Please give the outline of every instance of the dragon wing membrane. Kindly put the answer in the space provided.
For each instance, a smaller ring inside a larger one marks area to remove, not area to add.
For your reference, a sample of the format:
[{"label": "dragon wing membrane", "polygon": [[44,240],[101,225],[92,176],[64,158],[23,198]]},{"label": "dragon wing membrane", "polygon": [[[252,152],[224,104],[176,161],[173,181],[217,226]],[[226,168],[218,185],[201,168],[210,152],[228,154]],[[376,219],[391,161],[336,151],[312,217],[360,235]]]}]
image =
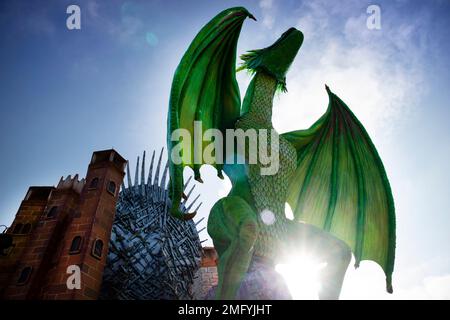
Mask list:
[{"label": "dragon wing membrane", "polygon": [[[199,144],[207,144],[201,140],[204,131],[211,129],[217,129],[223,131],[228,128],[234,128],[234,124],[240,113],[241,104],[239,90],[235,75],[236,69],[236,60],[237,42],[241,28],[245,19],[252,16],[245,8],[238,7],[228,9],[220,13],[201,29],[190,45],[177,68],[173,79],[170,97],[168,120],[168,141],[169,157],[172,153],[172,149],[179,143],[172,140],[172,133],[178,129],[186,129],[190,135],[189,141],[181,140],[181,153],[190,151],[180,164],[176,164],[172,161],[169,162],[170,182],[170,190],[172,202],[171,214],[179,218],[190,218],[194,215],[183,215],[179,209],[183,187],[183,170],[185,166],[191,167],[194,171],[196,179],[201,180],[200,173],[200,166],[204,164],[203,160],[194,164],[194,153],[203,148],[194,148],[194,141]],[[201,121],[202,131],[200,136],[194,135],[194,121]],[[213,164],[221,176],[222,164]]]},{"label": "dragon wing membrane", "polygon": [[288,193],[288,202],[291,206],[296,220],[300,220],[317,226],[331,233],[348,244],[354,253],[357,267],[362,260],[371,260],[377,262],[385,272],[388,292],[392,292],[392,276],[395,254],[395,212],[392,194],[387,176],[381,160],[365,129],[343,101],[326,87],[329,97],[329,105],[325,114],[309,129],[286,133],[282,135],[297,149],[297,169],[291,181]]}]

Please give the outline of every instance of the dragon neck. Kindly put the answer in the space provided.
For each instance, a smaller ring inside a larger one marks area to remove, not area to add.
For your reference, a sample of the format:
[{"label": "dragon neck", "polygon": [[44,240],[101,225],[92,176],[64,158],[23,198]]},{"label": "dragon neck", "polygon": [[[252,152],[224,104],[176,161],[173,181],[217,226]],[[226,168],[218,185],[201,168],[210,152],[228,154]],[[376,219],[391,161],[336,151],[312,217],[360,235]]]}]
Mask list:
[{"label": "dragon neck", "polygon": [[264,125],[272,126],[272,116],[273,100],[277,86],[277,82],[276,78],[263,72],[257,72],[249,86],[246,93],[243,104],[243,112],[248,116]]}]

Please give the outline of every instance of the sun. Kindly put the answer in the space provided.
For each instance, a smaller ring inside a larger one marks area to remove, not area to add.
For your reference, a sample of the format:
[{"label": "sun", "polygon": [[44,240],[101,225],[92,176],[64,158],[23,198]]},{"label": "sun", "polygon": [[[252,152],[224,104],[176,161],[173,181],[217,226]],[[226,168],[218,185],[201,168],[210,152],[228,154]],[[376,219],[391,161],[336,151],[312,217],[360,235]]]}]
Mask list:
[{"label": "sun", "polygon": [[282,275],[289,289],[293,299],[298,300],[317,300],[320,287],[319,275],[319,271],[326,266],[326,263],[320,263],[316,261],[312,255],[303,254],[291,258],[284,263],[276,265],[275,270]]}]

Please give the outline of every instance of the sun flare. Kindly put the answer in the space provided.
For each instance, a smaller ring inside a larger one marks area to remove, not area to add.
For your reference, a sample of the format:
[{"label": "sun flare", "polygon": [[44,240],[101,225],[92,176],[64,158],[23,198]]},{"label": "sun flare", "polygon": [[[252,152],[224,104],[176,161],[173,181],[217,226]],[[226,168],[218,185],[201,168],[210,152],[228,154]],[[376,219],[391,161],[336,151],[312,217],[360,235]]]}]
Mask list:
[{"label": "sun flare", "polygon": [[311,255],[301,255],[294,258],[290,259],[285,263],[279,264],[276,265],[275,270],[282,275],[294,300],[317,300],[320,287],[319,275],[319,271],[326,266],[326,263],[319,263]]}]

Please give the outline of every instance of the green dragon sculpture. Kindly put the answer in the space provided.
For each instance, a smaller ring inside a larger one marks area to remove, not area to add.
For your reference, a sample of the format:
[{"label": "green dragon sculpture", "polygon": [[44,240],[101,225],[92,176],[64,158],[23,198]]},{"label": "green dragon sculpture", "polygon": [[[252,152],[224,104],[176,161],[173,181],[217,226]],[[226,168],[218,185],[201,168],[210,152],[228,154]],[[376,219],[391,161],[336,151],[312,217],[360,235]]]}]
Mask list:
[{"label": "green dragon sculpture", "polygon": [[[218,267],[219,281],[215,297],[219,299],[233,299],[236,294],[253,258],[257,256],[274,262],[302,247],[310,247],[327,265],[321,272],[321,288],[319,294],[320,299],[335,299],[339,297],[343,279],[353,252],[357,267],[362,259],[376,261],[385,271],[388,292],[393,292],[391,283],[395,253],[395,217],[393,200],[388,180],[381,160],[365,129],[343,101],[326,87],[330,101],[326,113],[308,129],[278,135],[279,171],[272,175],[261,175],[262,163],[209,163],[217,169],[218,176],[223,178],[222,170],[232,182],[231,192],[215,204],[209,215],[208,230],[219,256]],[[181,153],[189,151],[189,156],[180,163],[171,160],[169,165],[170,179],[171,214],[182,219],[191,219],[196,213],[182,214],[179,208],[183,197],[183,168],[189,165],[194,171],[196,180],[202,182],[200,168],[205,162],[194,162],[194,143],[205,144],[194,133],[194,121],[202,121],[202,130],[217,129],[224,134],[227,129],[261,129],[274,130],[271,119],[273,98],[277,91],[286,91],[286,74],[303,41],[303,34],[295,28],[288,29],[272,46],[259,50],[254,50],[242,56],[244,62],[240,69],[246,69],[254,74],[242,104],[236,79],[236,50],[239,33],[246,17],[256,20],[244,7],[234,7],[221,12],[202,28],[189,47],[176,70],[172,84],[168,117],[168,153],[178,150],[172,135],[177,129],[186,129],[191,135],[181,149]],[[290,203],[295,219],[291,220],[285,217],[285,203]],[[269,135],[266,148],[271,148],[272,139]],[[268,223],[262,214],[268,212],[270,216]],[[248,152],[242,156],[248,159]]]}]

